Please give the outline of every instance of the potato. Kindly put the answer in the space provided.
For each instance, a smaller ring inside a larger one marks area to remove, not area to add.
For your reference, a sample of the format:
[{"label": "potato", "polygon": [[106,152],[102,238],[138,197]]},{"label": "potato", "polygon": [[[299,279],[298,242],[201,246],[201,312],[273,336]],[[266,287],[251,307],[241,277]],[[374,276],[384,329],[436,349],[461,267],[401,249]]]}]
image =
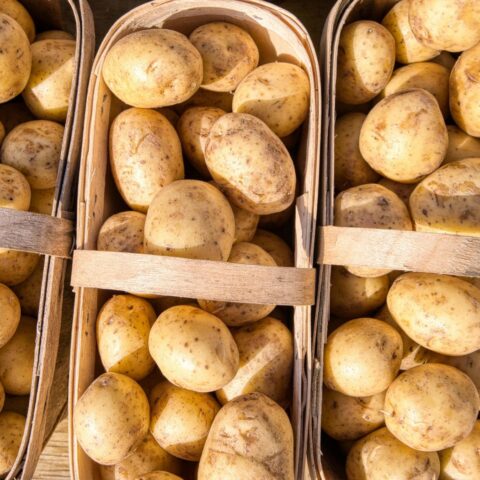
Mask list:
[{"label": "potato", "polygon": [[166,472],[159,471],[155,471],[141,476],[136,479],[137,480],[182,480],[181,478],[173,474]]},{"label": "potato", "polygon": [[179,458],[190,461],[199,461],[204,446],[213,421],[220,408],[218,403],[210,394],[194,392],[181,388],[165,381],[155,386],[150,395],[151,413],[150,431],[160,446],[172,455]]},{"label": "potato", "polygon": [[374,395],[385,391],[399,372],[403,350],[401,336],[394,328],[382,321],[370,318],[360,318],[344,323],[329,335],[325,348],[324,361],[324,382],[328,388],[353,397],[365,397]]},{"label": "potato", "polygon": [[154,438],[149,432],[141,441],[132,453],[126,458],[114,467],[114,480],[135,480],[140,476],[148,473],[154,470],[165,470],[177,473],[181,473],[181,462],[166,451],[160,446]]},{"label": "potato", "polygon": [[106,371],[124,374],[138,381],[146,377],[153,369],[155,364],[148,350],[148,339],[151,327],[155,321],[157,316],[153,308],[146,300],[130,295],[115,295],[104,304],[97,317],[96,330],[99,354],[103,365]]},{"label": "potato", "polygon": [[389,279],[387,275],[371,278],[359,277],[350,273],[344,267],[332,267],[330,308],[333,314],[341,318],[352,319],[366,315],[379,308],[385,302],[390,284]]},{"label": "potato", "polygon": [[382,178],[378,183],[382,186],[390,190],[394,193],[405,203],[408,209],[409,203],[409,199],[411,194],[416,187],[417,184],[407,184],[396,182],[392,180],[386,178]]},{"label": "potato", "polygon": [[0,412],[1,412],[4,406],[5,402],[5,391],[3,386],[0,381]]},{"label": "potato", "polygon": [[[397,195],[390,190],[378,184],[366,184],[343,191],[336,197],[334,208],[335,225],[345,227],[355,227],[403,230],[412,230],[412,225],[407,207]],[[356,276],[373,277],[382,276],[390,272],[389,270],[366,267],[347,267],[348,271]]]},{"label": "potato", "polygon": [[134,451],[147,434],[149,423],[149,406],[147,397],[139,385],[129,377],[116,373],[104,373],[97,378],[86,390],[75,405],[73,420],[75,434],[78,442],[87,455],[96,462],[105,465],[113,465],[121,462]]},{"label": "potato", "polygon": [[339,191],[356,186],[368,183],[375,183],[380,177],[365,161],[362,156],[359,149],[359,138],[361,127],[367,115],[360,113],[347,113],[338,119],[335,124],[335,148],[334,152],[335,184],[335,189]]},{"label": "potato", "polygon": [[205,147],[208,136],[213,125],[226,112],[220,109],[211,107],[193,107],[186,110],[182,115],[179,120],[177,128],[184,152],[188,159],[198,172],[209,179],[210,173],[205,162]]},{"label": "potato", "polygon": [[160,255],[209,260],[228,260],[233,243],[235,232],[235,222],[232,210],[227,200],[218,189],[205,182],[194,180],[180,180],[170,184],[159,191],[153,200],[147,214],[145,225],[145,252]]},{"label": "potato", "polygon": [[419,452],[410,448],[399,441],[385,428],[381,428],[356,442],[349,452],[347,457],[346,470],[348,480],[377,480],[390,478],[401,479],[439,479],[440,463],[437,452]]},{"label": "potato", "polygon": [[144,253],[144,230],[146,215],[142,213],[134,211],[125,211],[113,215],[106,220],[100,229],[97,240],[97,249],[103,251],[129,252],[132,253]]},{"label": "potato", "polygon": [[214,421],[201,457],[197,480],[240,480],[263,479],[294,480],[294,459],[293,432],[288,416],[282,408],[266,396],[260,393],[254,393],[238,397],[221,408]]},{"label": "potato", "polygon": [[218,108],[226,112],[232,112],[233,93],[229,92],[214,92],[201,88],[191,97],[186,102],[175,106],[175,109],[181,113],[188,108],[197,106],[214,108]]},{"label": "potato", "polygon": [[32,68],[29,80],[22,95],[27,106],[36,117],[43,119],[64,122],[67,116],[70,100],[75,64],[76,43],[72,40],[51,39],[34,42],[31,47],[32,53]]},{"label": "potato", "polygon": [[21,27],[24,31],[28,38],[29,42],[33,42],[35,35],[35,25],[31,16],[25,7],[21,3],[16,0],[0,0],[0,12],[9,16],[15,20]]},{"label": "potato", "polygon": [[447,127],[449,142],[446,156],[444,160],[444,164],[454,161],[475,157],[480,157],[480,139],[475,138],[465,133],[454,125],[448,125]]},{"label": "potato", "polygon": [[[260,320],[270,314],[274,309],[276,305],[264,305],[248,303],[244,303],[224,302],[198,299],[198,302],[201,308],[215,315],[219,318],[227,325],[231,327],[240,326]],[[269,266],[276,266],[274,259],[267,252],[257,245],[246,242],[240,242],[233,245],[228,262],[239,264]]]},{"label": "potato", "polygon": [[232,108],[233,112],[253,115],[263,121],[278,137],[286,137],[295,131],[306,119],[309,111],[310,99],[310,85],[309,78],[303,69],[294,64],[282,62],[275,62],[262,65],[249,74],[240,84],[234,94]]},{"label": "potato", "polygon": [[445,363],[456,368],[460,370],[469,376],[476,386],[480,394],[480,350],[478,350],[468,355],[454,357],[450,356],[447,356],[442,359],[442,363]]},{"label": "potato", "polygon": [[65,31],[59,30],[49,30],[37,34],[35,38],[36,42],[44,40],[60,39],[61,40],[75,40],[75,37],[69,33]]},{"label": "potato", "polygon": [[203,79],[201,87],[204,89],[219,92],[229,92],[234,91],[247,74],[257,67],[259,60],[259,51],[252,37],[243,29],[230,23],[222,22],[213,22],[198,27],[190,34],[189,39],[201,55],[203,63]]},{"label": "potato", "polygon": [[21,93],[25,87],[29,78],[32,65],[32,56],[29,41],[21,26],[12,17],[0,12],[0,45],[2,45],[0,56],[0,70],[2,74],[0,81],[0,103],[4,103],[12,99]]},{"label": "potato", "polygon": [[[213,178],[220,186],[232,203],[256,214],[262,215],[279,212],[286,209],[293,203],[295,196],[296,180],[295,167],[288,151],[281,141],[268,127],[265,123],[251,115],[240,113],[231,113],[222,116],[213,126],[207,141],[205,153],[206,164]],[[231,163],[234,157],[236,162]]]},{"label": "potato", "polygon": [[445,50],[451,52],[459,52],[471,48],[480,41],[480,5],[477,0],[455,0],[447,2],[443,0],[410,0],[409,15],[409,21],[415,37],[425,46],[439,50]]},{"label": "potato", "polygon": [[480,228],[479,224],[480,214],[479,206],[480,190],[480,157],[451,162],[442,167],[420,182],[410,197],[410,209],[416,231],[453,233],[474,236],[480,236]]},{"label": "potato", "polygon": [[441,364],[432,363],[412,368],[403,373],[391,384],[386,393],[385,404],[385,418],[386,426],[395,437],[405,444],[416,450],[433,452],[451,447],[470,434],[474,426],[480,404],[479,396],[474,384],[467,375],[452,367]]},{"label": "potato", "polygon": [[34,357],[37,324],[35,319],[22,315],[16,331],[9,341],[0,349],[0,382],[2,383],[6,393],[13,395],[26,395],[30,393],[33,373]]},{"label": "potato", "polygon": [[240,367],[233,380],[217,392],[217,397],[223,405],[241,395],[256,392],[262,393],[286,408],[291,400],[292,371],[294,354],[292,333],[282,322],[270,316],[251,325],[245,326],[233,332],[233,336],[239,350],[240,358]]},{"label": "potato", "polygon": [[10,132],[13,128],[22,123],[29,121],[34,120],[33,116],[26,106],[23,101],[19,101],[17,96],[17,99],[7,103],[0,104],[0,120],[3,124],[6,133]]},{"label": "potato", "polygon": [[138,31],[129,34],[117,41],[109,51],[104,60],[102,72],[104,80],[112,92],[121,100],[131,106],[143,108],[160,108],[180,103],[186,100],[196,92],[202,82],[203,75],[202,58],[199,52],[183,34],[172,30],[154,28],[146,30]]},{"label": "potato", "polygon": [[292,251],[288,244],[284,240],[274,233],[258,228],[251,242],[265,250],[274,260],[277,265],[283,267],[290,267],[294,266],[294,256]]},{"label": "potato", "polygon": [[28,210],[31,202],[31,188],[25,176],[15,168],[7,165],[0,164],[0,208],[12,208],[18,210]]},{"label": "potato", "polygon": [[47,120],[35,120],[18,125],[6,137],[1,148],[1,163],[12,166],[25,175],[32,189],[49,189],[55,187],[60,160],[64,131],[64,127],[58,123]]},{"label": "potato", "polygon": [[10,286],[14,286],[23,282],[32,275],[40,259],[39,255],[32,253],[0,248],[0,283]]},{"label": "potato", "polygon": [[1,412],[0,417],[0,475],[7,474],[13,466],[18,454],[25,429],[26,421],[25,416],[10,412]]},{"label": "potato", "polygon": [[356,105],[368,102],[381,92],[391,77],[395,62],[395,41],[391,33],[379,23],[366,20],[361,20],[345,26],[341,32],[338,59],[338,67],[336,91],[337,99],[343,103]]},{"label": "potato", "polygon": [[32,190],[31,193],[30,211],[32,212],[45,214],[47,215],[51,215],[53,210],[55,191],[55,187],[50,189],[40,190]]},{"label": "potato", "polygon": [[433,59],[432,60],[432,61],[441,65],[442,65],[447,68],[451,71],[454,66],[456,62],[456,58],[451,54],[447,52],[443,51],[438,56]]},{"label": "potato", "polygon": [[409,6],[410,0],[402,0],[396,3],[383,19],[382,25],[389,30],[395,40],[396,52],[396,61],[403,64],[410,64],[416,62],[423,62],[437,57],[441,53],[437,50],[429,47],[425,45],[416,38],[411,28],[409,20]]},{"label": "potato", "polygon": [[30,276],[26,280],[12,288],[17,296],[20,303],[22,313],[36,318],[38,317],[41,291],[44,269],[44,257],[41,257],[34,270]]},{"label": "potato", "polygon": [[251,242],[254,237],[257,230],[257,226],[259,222],[260,217],[256,214],[235,205],[231,205],[232,210],[234,215],[235,223],[235,234],[234,241],[235,243],[242,242]]},{"label": "potato", "polygon": [[371,167],[383,176],[395,181],[403,183],[416,183],[424,177],[438,168],[444,160],[448,146],[448,136],[446,127],[441,111],[435,98],[432,94],[422,89],[411,89],[393,94],[379,102],[368,114],[360,132],[359,145],[362,156]]},{"label": "potato", "polygon": [[480,458],[479,454],[480,448],[480,421],[477,421],[471,433],[453,447],[439,453],[441,465],[441,478],[447,480],[476,480],[480,471]]},{"label": "potato", "polygon": [[230,332],[223,322],[215,316],[195,307],[185,305],[173,307],[163,312],[152,327],[149,339],[149,349],[151,354],[164,376],[172,383],[177,386],[198,392],[210,392],[220,389],[233,379],[239,368],[239,354],[238,349]]}]

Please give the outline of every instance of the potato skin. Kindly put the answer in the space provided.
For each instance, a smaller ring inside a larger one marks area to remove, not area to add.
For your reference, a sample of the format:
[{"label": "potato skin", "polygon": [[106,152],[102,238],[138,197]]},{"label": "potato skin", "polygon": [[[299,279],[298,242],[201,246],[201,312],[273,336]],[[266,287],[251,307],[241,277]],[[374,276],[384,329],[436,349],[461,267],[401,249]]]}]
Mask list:
[{"label": "potato skin", "polygon": [[144,253],[144,230],[146,215],[142,213],[134,211],[125,211],[113,215],[106,220],[100,229],[97,241],[97,249],[103,251],[127,252],[134,253]]},{"label": "potato skin", "polygon": [[449,163],[453,161],[462,160],[467,158],[480,157],[480,140],[467,134],[455,126],[453,125],[447,125],[447,128],[449,140],[448,148],[446,156],[444,160],[444,164]]},{"label": "potato skin", "polygon": [[223,116],[215,123],[208,138],[205,153],[206,164],[213,178],[225,193],[231,202],[240,207],[260,215],[275,213],[287,209],[293,202],[295,197],[296,177],[294,165],[289,153],[279,138],[260,120],[252,115],[240,113],[231,113]]},{"label": "potato skin", "polygon": [[251,242],[259,246],[271,255],[277,265],[283,267],[290,267],[294,266],[294,256],[291,248],[284,240],[277,235],[269,231],[258,228]]},{"label": "potato skin", "polygon": [[202,82],[203,70],[201,55],[184,35],[172,30],[155,28],[131,33],[116,42],[106,56],[102,71],[104,80],[112,92],[121,100],[131,106],[142,108],[160,108],[180,103],[186,100],[196,92]]},{"label": "potato skin", "polygon": [[243,29],[230,23],[222,22],[212,22],[198,27],[190,34],[189,39],[202,56],[203,66],[203,79],[201,87],[204,89],[219,92],[230,92],[235,90],[244,77],[258,65],[259,57],[259,51],[252,37]]},{"label": "potato skin", "polygon": [[[285,411],[268,397],[260,393],[253,393],[238,397],[221,408],[214,421],[206,442],[199,465],[198,480],[249,480],[253,478],[257,480],[294,480],[293,435],[291,424]],[[256,448],[250,448],[253,441]]]},{"label": "potato skin", "polygon": [[470,434],[474,426],[480,404],[479,396],[474,384],[467,375],[452,367],[441,364],[431,363],[410,369],[400,375],[390,386],[387,391],[385,401],[385,420],[387,428],[399,440],[410,447],[420,451],[437,451],[451,447]]},{"label": "potato skin", "polygon": [[41,257],[33,272],[26,280],[19,284],[12,287],[13,290],[17,296],[20,303],[22,313],[37,318],[39,309],[41,289],[44,270],[44,257]]},{"label": "potato skin", "polygon": [[19,300],[13,291],[5,285],[0,284],[0,310],[2,313],[2,320],[0,323],[0,348],[10,341],[14,334],[19,324],[21,315],[21,309]]},{"label": "potato skin", "polygon": [[232,210],[234,215],[235,223],[235,232],[234,243],[243,242],[251,242],[255,235],[259,221],[260,217],[256,214],[235,205],[231,205]]},{"label": "potato skin", "polygon": [[0,164],[0,207],[5,208],[11,208],[25,211],[29,209],[31,200],[31,188],[25,176],[16,169],[8,165]]},{"label": "potato skin", "polygon": [[0,283],[10,286],[15,286],[25,281],[34,271],[40,259],[40,255],[32,253],[0,248]]},{"label": "potato skin", "polygon": [[16,0],[0,0],[0,12],[9,16],[15,20],[21,27],[24,31],[28,38],[29,42],[33,42],[35,35],[35,25],[31,16],[25,7],[21,3]]},{"label": "potato skin", "polygon": [[21,443],[24,434],[26,419],[24,416],[13,412],[5,412],[0,413],[0,475],[3,475],[9,472],[15,462]]}]

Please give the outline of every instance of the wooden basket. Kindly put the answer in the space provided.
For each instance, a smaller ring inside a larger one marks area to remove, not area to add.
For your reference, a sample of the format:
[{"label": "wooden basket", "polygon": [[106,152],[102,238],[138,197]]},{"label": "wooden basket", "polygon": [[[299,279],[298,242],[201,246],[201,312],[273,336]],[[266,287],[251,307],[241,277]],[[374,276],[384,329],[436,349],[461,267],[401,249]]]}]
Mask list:
[{"label": "wooden basket", "polygon": [[[186,297],[294,305],[293,323],[295,352],[293,400],[291,409],[296,441],[296,478],[303,478],[306,442],[305,435],[309,412],[312,304],[314,297],[315,272],[313,268],[314,243],[318,186],[320,123],[320,75],[315,50],[305,29],[295,17],[276,6],[257,0],[166,0],[150,2],[128,13],[115,23],[102,42],[95,61],[88,94],[78,203],[77,250],[74,255],[72,282],[76,293],[70,379],[69,414],[71,469],[75,479],[90,480],[99,478],[96,466],[84,453],[76,442],[72,419],[75,403],[95,377],[96,348],[95,321],[98,310],[111,293],[102,290],[126,290]],[[308,73],[311,84],[311,108],[303,133],[297,161],[300,193],[297,199],[294,226],[296,268],[262,267],[127,253],[95,252],[98,231],[105,219],[119,209],[119,204],[108,166],[108,133],[110,121],[111,95],[102,78],[101,71],[105,56],[115,42],[132,31],[153,27],[165,27],[189,34],[196,26],[215,20],[228,21],[239,25],[249,31],[259,47],[262,62],[273,61],[280,58],[299,62]],[[252,277],[257,281],[252,289]]]},{"label": "wooden basket", "polygon": [[[74,183],[79,162],[81,125],[82,126],[88,74],[93,57],[93,19],[86,0],[21,0],[34,19],[36,26],[42,29],[61,29],[72,33],[76,38],[75,67],[70,98],[70,106],[66,122],[52,212],[52,216],[0,208],[0,247],[42,254],[45,258],[38,316],[34,363],[34,371],[28,407],[26,427],[16,461],[6,479],[31,479],[44,444],[50,435],[66,406],[68,347],[68,338],[71,328],[71,316],[72,295],[68,296],[69,285],[65,282],[68,257],[71,255],[73,236]],[[58,355],[61,333],[61,329],[64,338]],[[63,296],[65,287],[66,296],[64,307]]]}]

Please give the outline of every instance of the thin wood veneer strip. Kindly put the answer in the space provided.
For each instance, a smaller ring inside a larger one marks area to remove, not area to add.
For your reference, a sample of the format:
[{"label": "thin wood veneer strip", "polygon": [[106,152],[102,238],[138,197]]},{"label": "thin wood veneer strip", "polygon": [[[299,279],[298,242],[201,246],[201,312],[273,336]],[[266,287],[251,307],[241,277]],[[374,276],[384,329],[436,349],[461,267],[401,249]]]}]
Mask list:
[{"label": "thin wood veneer strip", "polygon": [[320,228],[320,248],[319,263],[334,265],[365,266],[385,269],[468,276],[480,276],[480,238],[475,237],[438,233],[429,233],[410,231],[356,228],[328,226]]},{"label": "thin wood veneer strip", "polygon": [[222,262],[140,254],[100,251],[78,250],[73,254],[72,286],[80,287],[127,291],[178,297],[196,298],[230,302],[299,306],[299,305],[313,305],[315,296],[315,270],[306,268],[267,267],[263,266],[237,264]]}]

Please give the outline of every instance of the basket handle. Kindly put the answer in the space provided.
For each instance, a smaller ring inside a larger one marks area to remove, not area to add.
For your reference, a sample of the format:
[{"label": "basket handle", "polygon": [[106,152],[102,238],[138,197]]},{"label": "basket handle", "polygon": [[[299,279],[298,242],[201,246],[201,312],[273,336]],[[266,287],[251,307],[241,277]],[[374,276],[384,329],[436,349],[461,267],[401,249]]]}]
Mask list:
[{"label": "basket handle", "polygon": [[431,233],[411,231],[325,226],[320,228],[319,240],[320,244],[318,263],[332,265],[342,265],[357,266],[442,274],[465,276],[480,276],[480,238],[440,233]]},{"label": "basket handle", "polygon": [[80,287],[127,291],[148,294],[204,299],[229,302],[298,306],[303,305],[314,305],[316,269],[310,268],[276,267],[238,264],[217,261],[201,260],[143,254],[85,250],[75,250],[73,257],[71,285],[75,287]]}]

